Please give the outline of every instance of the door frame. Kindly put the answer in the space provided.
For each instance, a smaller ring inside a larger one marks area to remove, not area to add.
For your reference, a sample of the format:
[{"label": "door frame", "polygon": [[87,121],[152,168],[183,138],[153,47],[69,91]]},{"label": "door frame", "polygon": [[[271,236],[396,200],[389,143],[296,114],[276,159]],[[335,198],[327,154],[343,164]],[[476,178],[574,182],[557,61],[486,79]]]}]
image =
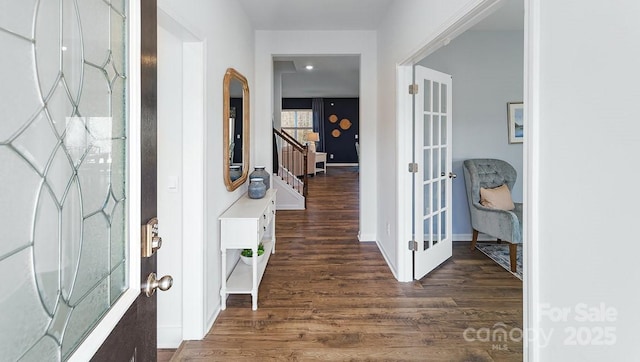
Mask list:
[{"label": "door frame", "polygon": [[[182,217],[182,232],[181,239],[182,259],[177,267],[181,269],[182,278],[178,281],[182,294],[182,321],[179,332],[172,328],[165,328],[159,322],[158,327],[158,348],[176,348],[182,340],[200,340],[204,337],[209,327],[205,317],[205,291],[206,281],[205,264],[206,246],[204,237],[207,233],[205,199],[206,201],[205,172],[207,163],[205,138],[207,133],[205,107],[206,94],[205,89],[206,69],[204,37],[184,19],[166,1],[158,0],[158,25],[179,39],[182,43],[183,65],[181,70],[183,87],[182,100],[182,166],[181,183],[183,208]],[[158,260],[158,275],[171,274],[169,268],[161,253]],[[166,240],[166,244],[180,242],[179,240]],[[158,320],[162,318],[159,313]]]},{"label": "door frame", "polygon": [[129,287],[69,358],[69,361],[85,361],[95,354],[113,330],[118,323],[140,295],[141,265],[141,193],[141,116],[142,112],[141,98],[141,6],[139,1],[129,1],[129,53],[128,57],[129,67],[128,85],[129,100],[128,111],[129,123],[129,132],[127,140],[128,154],[128,180],[127,233],[129,238],[128,259],[128,279]]},{"label": "door frame", "polygon": [[[538,343],[535,332],[539,330],[538,311],[540,307],[539,268],[538,248],[533,241],[537,240],[537,196],[538,184],[536,176],[539,169],[538,127],[537,118],[539,82],[535,70],[539,68],[540,5],[538,0],[523,0],[525,5],[524,24],[524,53],[523,98],[527,120],[523,150],[523,199],[525,207],[523,211],[523,258],[524,262],[523,295],[523,356],[525,361],[538,361],[536,350]],[[413,66],[420,60],[444,46],[448,45],[450,41],[467,30],[503,5],[508,0],[475,0],[465,6],[431,35],[422,42],[423,46],[408,56],[396,66],[396,98],[397,162],[398,168],[396,193],[398,210],[397,219],[398,281],[412,282],[413,270],[413,252],[408,249],[407,242],[412,237],[412,184],[413,174],[406,172],[406,167],[412,160],[413,153],[412,144],[413,97],[407,90],[407,86],[413,83]]]},{"label": "door frame", "polygon": [[[252,122],[252,131],[259,135],[272,134],[272,116],[274,112],[274,81],[273,57],[280,56],[317,55],[360,55],[360,66],[359,87],[360,101],[359,112],[361,120],[359,138],[361,147],[359,169],[360,174],[359,185],[359,229],[357,237],[360,242],[375,241],[377,225],[377,168],[375,142],[371,141],[376,139],[375,130],[377,126],[378,111],[376,105],[378,84],[377,77],[377,59],[376,40],[372,32],[362,32],[355,35],[346,36],[336,33],[322,31],[306,33],[310,38],[301,43],[297,36],[284,36],[275,41],[275,33],[267,32],[256,38],[255,78],[252,98],[255,102],[255,110]],[[272,165],[271,155],[252,154],[251,164]],[[271,149],[271,137],[256,137],[255,149]],[[370,123],[363,123],[364,118]]]},{"label": "door frame", "polygon": [[425,40],[422,47],[397,65],[396,70],[397,78],[396,106],[397,130],[398,159],[399,171],[397,176],[398,192],[398,212],[397,219],[399,244],[398,249],[398,281],[413,281],[413,252],[407,248],[407,242],[412,236],[412,206],[413,174],[406,171],[405,166],[413,161],[413,96],[408,91],[408,85],[413,83],[414,66],[425,57],[433,53],[492,13],[507,0],[477,0],[464,8],[455,16],[450,19],[429,38]]}]

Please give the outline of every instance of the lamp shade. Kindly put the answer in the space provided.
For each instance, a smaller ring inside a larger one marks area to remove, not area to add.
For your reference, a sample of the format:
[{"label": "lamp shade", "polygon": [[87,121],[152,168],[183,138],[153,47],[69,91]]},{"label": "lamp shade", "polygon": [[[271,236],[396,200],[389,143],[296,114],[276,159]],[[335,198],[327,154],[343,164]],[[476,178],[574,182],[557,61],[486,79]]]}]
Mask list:
[{"label": "lamp shade", "polygon": [[307,140],[310,141],[315,142],[319,141],[319,133],[315,132],[309,132],[311,133],[307,133]]}]

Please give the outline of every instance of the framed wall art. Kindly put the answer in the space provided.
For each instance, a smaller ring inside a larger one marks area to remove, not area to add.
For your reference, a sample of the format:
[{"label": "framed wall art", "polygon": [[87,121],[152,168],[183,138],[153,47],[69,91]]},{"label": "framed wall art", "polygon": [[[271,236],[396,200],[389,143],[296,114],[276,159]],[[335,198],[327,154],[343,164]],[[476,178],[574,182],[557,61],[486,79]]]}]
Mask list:
[{"label": "framed wall art", "polygon": [[524,121],[523,102],[508,102],[507,107],[508,136],[510,144],[523,143],[524,127]]}]

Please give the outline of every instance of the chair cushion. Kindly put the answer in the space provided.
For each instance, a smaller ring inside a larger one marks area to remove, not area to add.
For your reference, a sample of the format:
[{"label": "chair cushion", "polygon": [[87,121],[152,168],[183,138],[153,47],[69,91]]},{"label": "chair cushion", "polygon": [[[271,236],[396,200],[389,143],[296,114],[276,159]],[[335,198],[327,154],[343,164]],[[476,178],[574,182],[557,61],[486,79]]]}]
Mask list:
[{"label": "chair cushion", "polygon": [[480,188],[480,203],[486,207],[504,210],[513,210],[515,206],[512,200],[509,188],[506,184],[500,186],[495,188]]}]

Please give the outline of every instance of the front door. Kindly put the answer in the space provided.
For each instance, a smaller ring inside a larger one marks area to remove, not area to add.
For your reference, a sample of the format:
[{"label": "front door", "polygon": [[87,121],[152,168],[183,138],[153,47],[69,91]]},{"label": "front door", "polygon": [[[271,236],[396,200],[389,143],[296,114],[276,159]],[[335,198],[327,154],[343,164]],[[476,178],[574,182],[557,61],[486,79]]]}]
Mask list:
[{"label": "front door", "polygon": [[[140,294],[140,285],[155,268],[155,258],[140,258],[139,225],[128,222],[139,219],[143,223],[156,215],[155,129],[156,109],[155,53],[156,43],[156,0],[134,1],[25,0],[6,3],[0,14],[0,45],[4,49],[0,61],[0,192],[0,271],[6,280],[0,284],[0,349],[3,360],[57,361],[70,359],[87,360],[98,349],[94,360],[133,360],[154,361],[156,354],[155,299]],[[140,13],[142,17],[141,55],[129,57],[138,41],[129,42],[131,33],[139,34]],[[140,78],[135,76],[139,62],[142,66]],[[131,136],[141,131],[140,137]]]},{"label": "front door", "polygon": [[[140,73],[141,110],[140,131],[141,143],[140,147],[141,179],[140,220],[143,225],[157,216],[157,77],[157,9],[156,0],[144,0],[140,2],[141,26],[141,62]],[[155,361],[157,353],[157,293],[148,297],[142,292],[137,298],[94,356],[91,361]],[[140,256],[140,285],[144,285],[149,275],[157,270],[157,253],[149,257]]]},{"label": "front door", "polygon": [[414,96],[414,162],[417,167],[414,174],[414,221],[413,225],[414,279],[420,279],[447,259],[452,256],[452,246],[451,179],[456,176],[452,174],[451,131],[452,76],[420,66],[415,66],[414,83],[418,86]]}]

